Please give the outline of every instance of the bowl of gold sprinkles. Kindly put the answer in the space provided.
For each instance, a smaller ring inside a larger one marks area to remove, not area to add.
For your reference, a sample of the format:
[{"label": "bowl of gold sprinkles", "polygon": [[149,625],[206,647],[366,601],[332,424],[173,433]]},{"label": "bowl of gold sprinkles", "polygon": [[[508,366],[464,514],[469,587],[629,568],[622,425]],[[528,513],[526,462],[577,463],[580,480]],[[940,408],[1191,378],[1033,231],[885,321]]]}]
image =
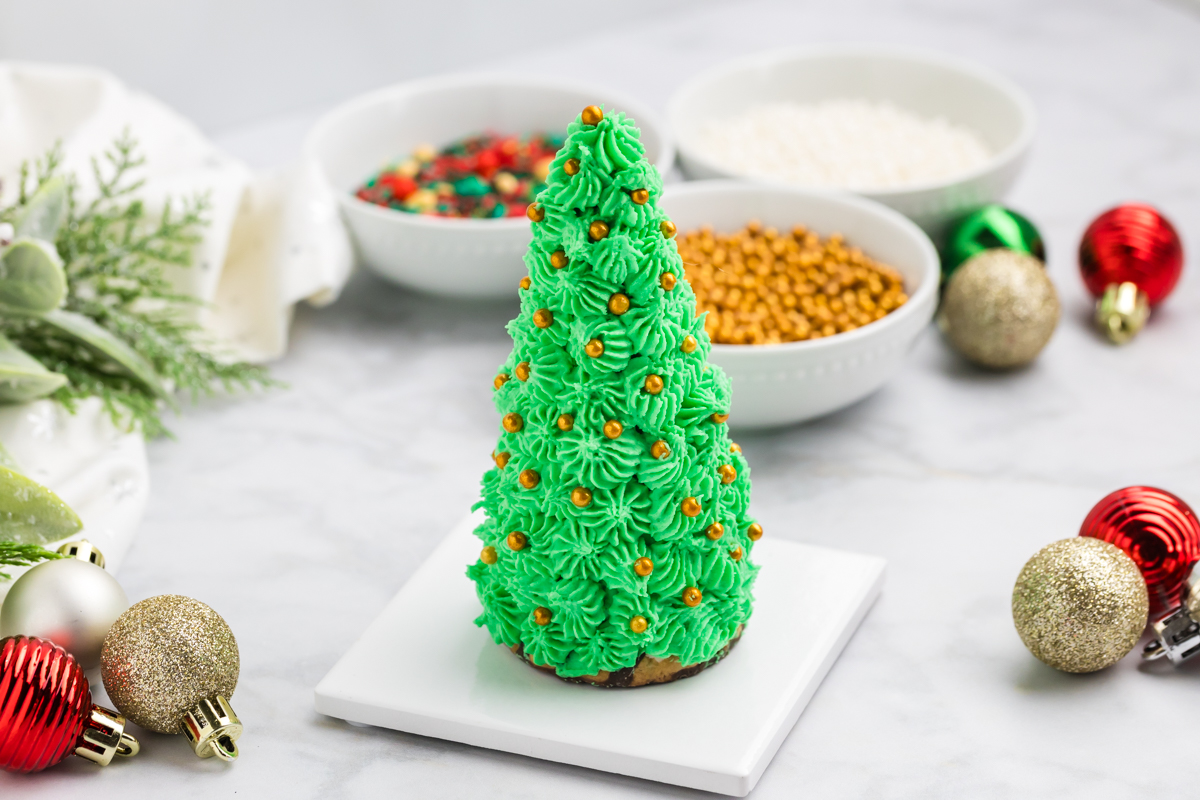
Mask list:
[{"label": "bowl of gold sprinkles", "polygon": [[[389,280],[427,293],[466,298],[513,298],[526,271],[523,258],[531,239],[528,201],[538,190],[539,168],[544,168],[570,122],[584,106],[595,105],[624,112],[639,126],[647,160],[664,173],[674,161],[674,147],[646,107],[608,90],[558,81],[552,77],[482,74],[437,78],[403,83],[363,95],[326,114],[306,140],[305,155],[315,171],[338,198],[359,262]],[[513,155],[513,164],[484,164]]]},{"label": "bowl of gold sprinkles", "polygon": [[734,383],[730,425],[742,429],[796,424],[844,408],[875,392],[900,370],[908,351],[931,320],[936,305],[939,265],[936,250],[927,235],[909,219],[877,202],[857,197],[780,186],[729,181],[701,181],[668,186],[660,204],[674,222],[687,278],[697,296],[697,313],[706,313],[705,329],[713,343],[709,359],[723,368]]}]

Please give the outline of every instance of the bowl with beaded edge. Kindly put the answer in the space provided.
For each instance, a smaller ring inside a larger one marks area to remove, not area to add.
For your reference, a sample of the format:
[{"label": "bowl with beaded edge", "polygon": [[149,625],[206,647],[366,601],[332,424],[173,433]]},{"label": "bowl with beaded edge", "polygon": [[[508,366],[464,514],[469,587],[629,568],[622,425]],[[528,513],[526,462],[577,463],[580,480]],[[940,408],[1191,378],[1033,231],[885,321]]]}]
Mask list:
[{"label": "bowl with beaded edge", "polygon": [[952,220],[979,206],[1000,201],[1017,178],[1028,155],[1036,130],[1036,110],[1024,90],[997,72],[969,61],[925,51],[874,45],[828,45],[765,53],[723,64],[691,79],[674,94],[668,106],[668,120],[677,142],[682,173],[690,179],[737,178],[783,181],[768,174],[745,175],[715,160],[698,142],[705,125],[714,120],[731,117],[763,104],[789,102],[808,104],[834,100],[886,102],[927,119],[941,119],[976,132],[992,153],[988,160],[975,168],[950,177],[889,188],[853,190],[858,195],[881,202],[911,218],[937,241]]},{"label": "bowl with beaded edge", "polygon": [[369,203],[354,196],[355,189],[374,172],[428,142],[437,148],[466,136],[492,130],[502,133],[565,132],[567,125],[589,104],[630,115],[639,127],[647,159],[663,173],[672,165],[676,152],[664,129],[643,105],[606,89],[548,79],[486,73],[426,79],[397,84],[358,97],[326,114],[316,125],[305,142],[305,155],[338,200],[360,263],[393,282],[431,294],[464,298],[515,297],[519,280],[527,273],[522,260],[533,234],[526,216],[492,219],[447,218],[399,211]]},{"label": "bowl with beaded edge", "polygon": [[721,367],[733,382],[729,424],[735,429],[769,428],[803,422],[840,410],[877,391],[902,368],[907,354],[931,321],[936,305],[940,271],[937,253],[928,235],[906,217],[880,203],[852,195],[737,181],[700,181],[668,185],[659,203],[682,234],[708,225],[718,233],[734,233],[751,220],[786,231],[800,224],[824,238],[836,232],[873,259],[891,266],[901,274],[909,300],[881,319],[852,330],[817,339],[762,345],[712,344],[708,361]]}]

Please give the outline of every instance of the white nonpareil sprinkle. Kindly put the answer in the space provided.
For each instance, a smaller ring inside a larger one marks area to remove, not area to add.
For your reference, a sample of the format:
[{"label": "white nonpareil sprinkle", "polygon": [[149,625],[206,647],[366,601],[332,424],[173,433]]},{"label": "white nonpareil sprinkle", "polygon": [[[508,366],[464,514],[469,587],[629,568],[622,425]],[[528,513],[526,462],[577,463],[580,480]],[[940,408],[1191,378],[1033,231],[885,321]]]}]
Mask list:
[{"label": "white nonpareil sprinkle", "polygon": [[949,179],[983,165],[993,154],[977,132],[940,118],[928,119],[886,102],[840,99],[811,104],[784,102],[757,106],[739,115],[705,124],[698,137],[698,149],[715,163],[742,176],[778,180],[808,187],[867,190],[895,188]]}]

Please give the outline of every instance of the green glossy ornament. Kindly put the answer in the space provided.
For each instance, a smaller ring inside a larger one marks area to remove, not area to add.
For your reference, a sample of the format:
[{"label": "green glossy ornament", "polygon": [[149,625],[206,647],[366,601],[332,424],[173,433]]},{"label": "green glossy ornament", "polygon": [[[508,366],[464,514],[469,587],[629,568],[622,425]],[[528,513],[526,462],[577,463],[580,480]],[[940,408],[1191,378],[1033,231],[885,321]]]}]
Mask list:
[{"label": "green glossy ornament", "polygon": [[1027,218],[1016,212],[999,205],[991,204],[975,210],[951,225],[942,256],[942,279],[944,283],[959,266],[972,257],[987,250],[1001,248],[1030,255],[1045,263],[1045,250],[1042,237],[1037,229]]}]

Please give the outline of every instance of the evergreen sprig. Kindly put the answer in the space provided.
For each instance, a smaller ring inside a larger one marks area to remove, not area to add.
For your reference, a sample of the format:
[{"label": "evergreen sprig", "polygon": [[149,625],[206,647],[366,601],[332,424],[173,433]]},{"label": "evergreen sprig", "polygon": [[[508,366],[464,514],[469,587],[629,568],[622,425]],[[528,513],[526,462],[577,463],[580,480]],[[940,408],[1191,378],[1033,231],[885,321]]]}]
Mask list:
[{"label": "evergreen sprig", "polygon": [[[0,541],[0,566],[14,566],[18,567],[29,566],[43,561],[61,558],[60,554],[45,549],[35,544],[26,544],[4,541]],[[12,577],[4,572],[0,572],[0,581],[7,581]]]},{"label": "evergreen sprig", "polygon": [[[64,308],[87,316],[134,348],[150,363],[170,394],[182,393],[194,401],[220,390],[229,391],[274,385],[264,368],[223,358],[199,327],[180,313],[199,302],[194,297],[176,291],[165,270],[191,268],[194,249],[201,240],[200,230],[208,224],[209,198],[201,194],[178,203],[167,200],[160,215],[152,217],[136,194],[146,182],[136,174],[145,163],[134,139],[126,132],[91,165],[97,191],[91,202],[80,205],[76,175],[66,175],[68,213],[54,243],[63,261],[69,289]],[[36,317],[0,316],[0,331],[50,369],[65,375],[70,382],[51,396],[71,409],[81,399],[97,395],[117,424],[140,427],[148,438],[167,432],[160,417],[165,404],[174,407],[176,402],[140,382],[98,352]],[[42,158],[22,165],[16,203],[0,210],[0,222],[13,220],[37,190],[61,172],[62,148],[56,145]]]}]

